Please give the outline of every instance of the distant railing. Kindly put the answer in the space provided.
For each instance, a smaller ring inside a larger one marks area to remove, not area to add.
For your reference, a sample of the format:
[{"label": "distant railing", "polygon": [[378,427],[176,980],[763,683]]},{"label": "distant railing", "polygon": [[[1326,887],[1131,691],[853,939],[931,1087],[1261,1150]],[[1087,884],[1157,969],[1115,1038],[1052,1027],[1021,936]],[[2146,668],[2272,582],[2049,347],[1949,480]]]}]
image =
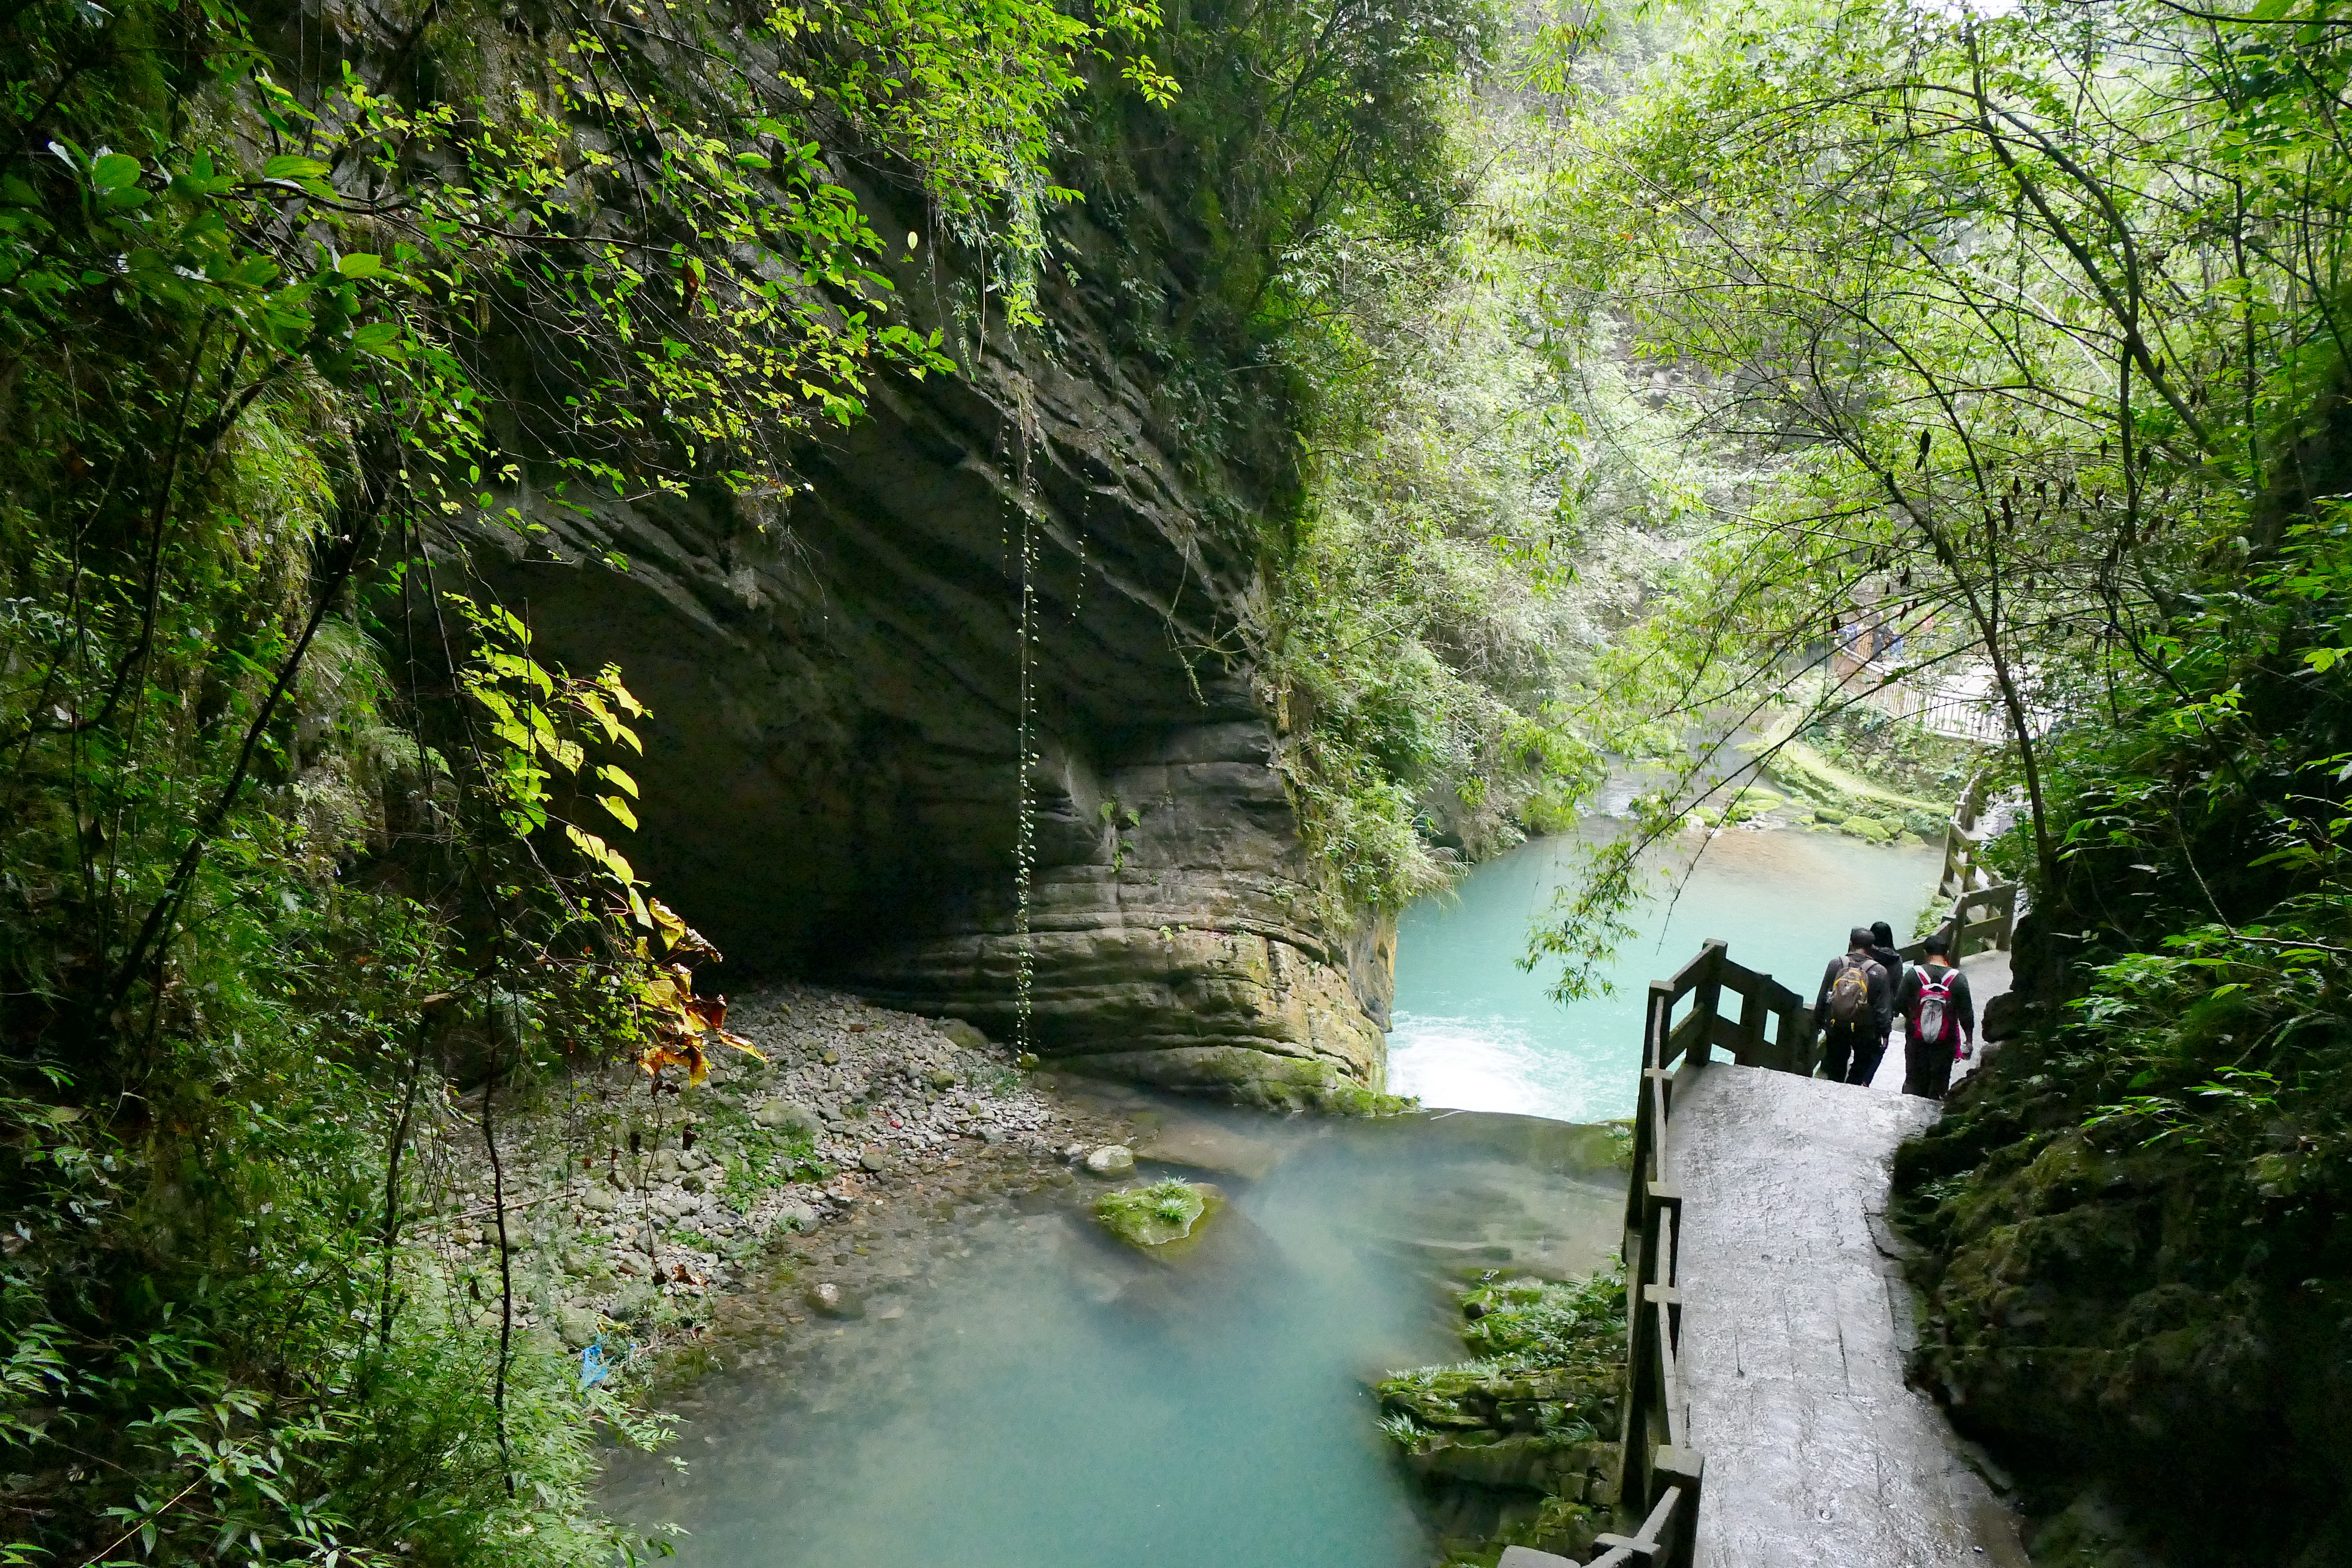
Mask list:
[{"label": "distant railing", "polygon": [[[1685,1568],[1692,1563],[1703,1477],[1703,1456],[1690,1445],[1679,1368],[1682,1301],[1677,1266],[1683,1196],[1668,1176],[1674,1066],[1682,1059],[1703,1065],[1718,1045],[1742,1064],[1810,1075],[1818,1052],[1810,1004],[1785,985],[1728,960],[1725,942],[1712,940],[1673,979],[1650,984],[1645,1017],[1643,1067],[1625,1219],[1628,1271],[1629,1364],[1622,1428],[1621,1503],[1644,1519],[1635,1536],[1601,1534],[1591,1568],[1629,1568],[1635,1563]],[[1723,1013],[1726,992],[1741,999],[1736,1021]],[[1692,1006],[1679,1022],[1674,1013],[1686,996]]]},{"label": "distant railing", "polygon": [[[1843,650],[1832,659],[1832,673],[1850,698],[1894,720],[1912,723],[1938,735],[1990,746],[2004,745],[2011,739],[2011,718],[1994,685],[1990,668],[1976,663],[1906,668],[1883,655],[1863,659]],[[2057,722],[2057,710],[2029,698],[2024,713],[2030,734],[2038,741]],[[2032,694],[2040,689],[2029,670],[2017,673]]]}]

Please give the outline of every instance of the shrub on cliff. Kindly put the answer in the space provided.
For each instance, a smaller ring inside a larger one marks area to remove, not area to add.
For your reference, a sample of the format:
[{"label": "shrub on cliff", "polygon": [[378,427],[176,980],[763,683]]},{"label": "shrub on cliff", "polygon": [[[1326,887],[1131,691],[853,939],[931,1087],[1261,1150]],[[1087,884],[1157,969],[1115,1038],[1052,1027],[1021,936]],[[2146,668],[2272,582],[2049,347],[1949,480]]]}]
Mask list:
[{"label": "shrub on cliff", "polygon": [[2144,1529],[2183,1562],[2332,1561],[2352,1547],[2352,1450],[2336,1414],[2352,1393],[2352,862],[2346,862],[2344,782],[2352,755],[2352,668],[2336,657],[2352,602],[2352,535],[2335,503],[2321,503],[2264,564],[2215,582],[2140,700],[2109,726],[2078,731],[2053,756],[2053,798],[2065,853],[2020,938],[2014,1037],[1955,1097],[1946,1120],[1899,1153],[1896,1182],[1910,1224],[1930,1248],[1921,1276],[1931,1303],[1919,1368],[1965,1426],[2007,1445],[2046,1504],[2095,1482],[2121,1492]]}]

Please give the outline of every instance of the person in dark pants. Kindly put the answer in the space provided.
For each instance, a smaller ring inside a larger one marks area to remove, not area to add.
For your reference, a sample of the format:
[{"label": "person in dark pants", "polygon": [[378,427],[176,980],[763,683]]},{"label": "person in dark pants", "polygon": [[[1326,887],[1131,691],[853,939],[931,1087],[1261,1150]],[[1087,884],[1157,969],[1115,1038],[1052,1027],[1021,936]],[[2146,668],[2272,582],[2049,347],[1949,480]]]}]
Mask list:
[{"label": "person in dark pants", "polygon": [[1887,1019],[1882,1027],[1876,1053],[1872,1059],[1873,1076],[1889,1047],[1895,1020],[1902,1016],[1899,1004],[1908,968],[1892,942],[1893,931],[1888,921],[1874,921],[1870,929],[1874,939],[1869,955],[1886,972],[1891,1007]]},{"label": "person in dark pants", "polygon": [[1867,928],[1854,928],[1850,933],[1849,950],[1828,964],[1816,1004],[1814,1026],[1822,1032],[1823,1052],[1819,1075],[1832,1080],[1867,1085],[1875,1070],[1891,1022],[1893,996],[1885,969],[1870,956],[1874,935]]},{"label": "person in dark pants", "polygon": [[1949,939],[1938,932],[1924,941],[1925,960],[1906,975],[1896,1003],[1906,1025],[1905,1093],[1940,1100],[1948,1090],[1956,1055],[1973,1049],[1974,1011],[1967,977],[1949,958]]}]

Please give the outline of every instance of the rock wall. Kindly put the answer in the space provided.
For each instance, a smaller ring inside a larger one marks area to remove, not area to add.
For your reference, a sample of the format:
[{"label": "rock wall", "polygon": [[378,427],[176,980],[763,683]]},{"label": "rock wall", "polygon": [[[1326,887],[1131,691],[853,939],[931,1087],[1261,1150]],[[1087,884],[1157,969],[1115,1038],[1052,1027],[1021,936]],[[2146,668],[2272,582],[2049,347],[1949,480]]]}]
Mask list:
[{"label": "rock wall", "polygon": [[[477,539],[478,570],[509,601],[525,601],[542,649],[575,668],[615,661],[651,710],[635,859],[660,893],[730,952],[726,985],[748,972],[827,980],[901,1007],[967,1017],[1002,1039],[1014,1033],[1023,517],[1028,516],[1035,865],[1031,913],[1035,1049],[1087,1070],[1286,1102],[1381,1087],[1393,937],[1382,921],[1328,931],[1308,916],[1306,860],[1248,653],[1263,620],[1259,522],[1282,480],[1183,460],[1134,357],[1114,345],[1129,247],[1082,220],[1062,226],[1088,283],[1048,282],[1045,329],[1013,345],[998,333],[966,377],[889,378],[874,388],[868,419],[811,442],[799,459],[809,487],[764,517],[723,495],[574,512],[520,499],[551,531],[527,555]],[[949,320],[956,279],[910,270],[899,282],[920,325]],[[1180,304],[1183,287],[1172,269],[1148,292]],[[593,563],[609,548],[631,561],[625,574]]]}]

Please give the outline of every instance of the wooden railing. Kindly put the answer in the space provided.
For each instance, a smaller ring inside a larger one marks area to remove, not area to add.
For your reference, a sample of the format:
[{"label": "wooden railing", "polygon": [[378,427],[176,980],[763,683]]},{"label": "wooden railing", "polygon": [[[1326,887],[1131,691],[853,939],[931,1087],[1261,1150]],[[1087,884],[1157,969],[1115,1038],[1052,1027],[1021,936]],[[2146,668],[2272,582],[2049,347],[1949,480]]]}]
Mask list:
[{"label": "wooden railing", "polygon": [[[1643,1066],[1625,1219],[1629,1323],[1628,1383],[1623,1406],[1621,1503],[1644,1520],[1635,1536],[1601,1535],[1591,1568],[1628,1568],[1636,1563],[1687,1568],[1692,1562],[1704,1468],[1702,1456],[1690,1445],[1679,1367],[1682,1297],[1677,1270],[1683,1196],[1668,1176],[1674,1069],[1680,1061],[1704,1064],[1719,1045],[1739,1063],[1810,1075],[1818,1052],[1810,1003],[1783,984],[1728,960],[1724,942],[1712,940],[1673,979],[1650,984],[1645,1017]],[[1725,1012],[1726,993],[1739,998],[1736,1019]],[[1692,1005],[1679,1022],[1674,1014],[1686,997]]]},{"label": "wooden railing", "polygon": [[[1951,957],[1956,961],[1976,952],[2010,949],[2013,940],[2020,889],[2017,883],[2004,883],[1973,890],[1956,899],[1952,910],[1937,930],[1949,940]],[[1915,963],[1924,957],[1924,939],[1897,949],[1899,955]]]},{"label": "wooden railing", "polygon": [[1986,836],[1980,831],[1979,821],[1985,804],[1986,785],[1982,773],[1969,778],[1948,822],[1943,839],[1943,863],[1937,884],[1938,897],[1953,897],[1990,884],[1990,878],[1979,862]]},{"label": "wooden railing", "polygon": [[[2017,910],[2018,883],[1995,883],[1981,861],[1981,849],[1989,836],[1979,829],[1986,789],[1982,774],[1970,778],[1945,830],[1943,867],[1938,880],[1937,897],[1953,899],[1953,906],[1939,929],[1950,941],[1953,960],[1987,949],[2007,950],[2011,944]],[[1897,950],[1905,959],[1916,961],[1923,955],[1923,943],[1916,942]]]}]

